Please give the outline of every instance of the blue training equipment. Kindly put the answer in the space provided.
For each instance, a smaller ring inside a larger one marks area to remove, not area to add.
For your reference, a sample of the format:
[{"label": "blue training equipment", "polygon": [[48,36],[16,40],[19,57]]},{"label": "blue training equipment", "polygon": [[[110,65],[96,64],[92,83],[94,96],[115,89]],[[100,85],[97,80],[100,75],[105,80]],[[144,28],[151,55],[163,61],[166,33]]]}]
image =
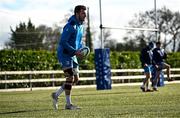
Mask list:
[{"label": "blue training equipment", "polygon": [[[164,83],[164,73],[161,69],[160,73],[160,77],[159,80],[157,84],[158,88],[159,87],[166,85]],[[156,76],[156,69],[153,65],[152,75],[152,79],[151,77],[152,81],[152,87],[154,83],[155,82],[153,82]]]},{"label": "blue training equipment", "polygon": [[95,61],[96,77],[96,82],[97,88],[95,89],[100,90],[110,89],[112,88],[111,86],[112,82],[111,77],[111,73],[110,58],[110,50],[109,48],[105,48],[103,49],[95,49]]},{"label": "blue training equipment", "polygon": [[80,49],[80,51],[81,53],[83,58],[85,58],[89,55],[90,51],[89,47],[86,46]]}]

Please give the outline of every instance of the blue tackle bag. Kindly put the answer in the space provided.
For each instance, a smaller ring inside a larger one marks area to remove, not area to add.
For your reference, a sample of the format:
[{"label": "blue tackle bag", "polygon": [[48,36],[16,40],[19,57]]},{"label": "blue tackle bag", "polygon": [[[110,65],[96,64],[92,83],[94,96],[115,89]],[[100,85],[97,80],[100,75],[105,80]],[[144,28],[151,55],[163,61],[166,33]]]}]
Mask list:
[{"label": "blue tackle bag", "polygon": [[112,88],[111,85],[112,84],[111,77],[110,59],[110,50],[109,48],[106,48],[102,49],[95,49],[95,64],[96,76],[96,80],[97,90],[111,89]]}]

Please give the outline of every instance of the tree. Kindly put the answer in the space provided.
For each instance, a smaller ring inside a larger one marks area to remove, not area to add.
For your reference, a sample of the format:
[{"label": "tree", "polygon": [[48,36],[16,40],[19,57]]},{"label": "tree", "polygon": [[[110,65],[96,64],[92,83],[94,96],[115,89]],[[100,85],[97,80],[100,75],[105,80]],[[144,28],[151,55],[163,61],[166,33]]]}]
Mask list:
[{"label": "tree", "polygon": [[180,52],[180,43],[179,43],[177,52]]},{"label": "tree", "polygon": [[56,24],[52,27],[54,28],[49,27],[45,25],[41,25],[37,27],[37,29],[39,32],[40,37],[44,38],[43,39],[43,49],[53,51],[55,51],[57,47],[56,47],[59,40],[60,35],[61,35],[60,31],[61,27]]},{"label": "tree", "polygon": [[105,44],[106,49],[107,48],[110,48],[111,51],[115,51],[117,47],[117,41],[114,39],[110,39],[112,40],[107,40]]},{"label": "tree", "polygon": [[[104,44],[104,47],[109,47],[110,49],[111,45],[109,45],[109,41],[111,40],[111,33],[109,29],[104,29],[102,31],[103,36],[102,37],[103,38],[103,42],[102,43]],[[99,43],[101,39],[101,36],[99,35]],[[107,46],[108,45],[108,46]],[[109,46],[110,46],[110,47]]]},{"label": "tree", "polygon": [[43,46],[42,41],[43,39],[40,35],[39,37],[39,33],[38,31],[32,23],[30,19],[29,20],[27,24],[27,26],[24,22],[22,23],[21,21],[18,27],[17,25],[15,30],[12,29],[12,26],[11,28],[11,32],[12,32],[10,40],[6,45],[11,48],[16,49],[27,50],[31,49],[34,50],[38,50],[42,48]]},{"label": "tree", "polygon": [[[177,48],[176,47],[179,42],[180,34],[180,13],[178,12],[173,12],[166,8],[167,7],[162,7],[164,8],[157,10],[157,27],[159,31],[158,32],[158,38],[157,40],[162,42],[164,47],[165,48],[171,47],[170,48],[170,50],[174,52]],[[155,14],[154,10],[150,10],[152,11],[147,11],[144,13],[135,14],[135,18],[129,22],[129,26],[132,27],[137,27],[154,28],[155,26]],[[138,43],[136,42],[140,42],[140,40],[144,39],[145,42],[153,41],[157,41],[156,40],[155,32],[145,31],[138,31],[132,30],[127,32],[127,37],[125,38],[126,42],[128,40],[133,40],[137,45]]]}]

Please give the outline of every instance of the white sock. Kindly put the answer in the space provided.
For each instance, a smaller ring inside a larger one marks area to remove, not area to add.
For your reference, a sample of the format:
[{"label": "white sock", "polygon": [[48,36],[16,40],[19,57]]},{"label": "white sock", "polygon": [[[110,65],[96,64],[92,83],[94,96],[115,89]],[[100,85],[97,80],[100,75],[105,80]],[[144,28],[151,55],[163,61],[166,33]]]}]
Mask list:
[{"label": "white sock", "polygon": [[155,78],[153,85],[153,88],[157,88],[157,83],[158,85],[157,79],[159,78]]},{"label": "white sock", "polygon": [[148,78],[147,85],[147,89],[151,90],[150,89],[150,80]]},{"label": "white sock", "polygon": [[71,104],[71,95],[66,95],[66,104],[69,105]]},{"label": "white sock", "polygon": [[150,83],[147,84],[147,89],[151,90],[150,89]]},{"label": "white sock", "polygon": [[157,83],[158,82],[154,81],[153,86],[153,88],[157,88]]},{"label": "white sock", "polygon": [[157,88],[157,85],[154,85],[153,88]]},{"label": "white sock", "polygon": [[61,96],[61,94],[64,90],[64,83],[56,92],[56,93],[57,98],[60,94]]}]

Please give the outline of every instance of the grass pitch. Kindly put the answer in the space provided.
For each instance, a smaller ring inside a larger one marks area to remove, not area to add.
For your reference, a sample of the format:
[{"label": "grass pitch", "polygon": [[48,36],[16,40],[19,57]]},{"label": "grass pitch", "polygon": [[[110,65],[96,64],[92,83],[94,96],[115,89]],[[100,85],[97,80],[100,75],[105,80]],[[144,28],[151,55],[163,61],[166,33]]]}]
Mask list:
[{"label": "grass pitch", "polygon": [[65,103],[64,94],[59,98],[59,111],[54,111],[52,107],[52,102],[50,96],[53,90],[43,91],[19,92],[14,92],[0,93],[0,118],[20,117],[24,118],[28,117],[29,118],[33,117],[36,118],[47,118],[51,117],[56,118],[111,118],[138,117],[145,117],[149,118],[160,117],[180,117],[180,84],[173,84],[169,85],[165,85],[164,87],[160,87],[158,92],[149,92],[144,93],[140,91],[139,86],[114,87],[112,90],[104,90],[98,91],[94,88],[82,89],[74,89],[72,95],[72,102],[83,108],[80,110],[64,110]]}]

